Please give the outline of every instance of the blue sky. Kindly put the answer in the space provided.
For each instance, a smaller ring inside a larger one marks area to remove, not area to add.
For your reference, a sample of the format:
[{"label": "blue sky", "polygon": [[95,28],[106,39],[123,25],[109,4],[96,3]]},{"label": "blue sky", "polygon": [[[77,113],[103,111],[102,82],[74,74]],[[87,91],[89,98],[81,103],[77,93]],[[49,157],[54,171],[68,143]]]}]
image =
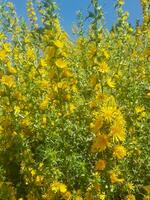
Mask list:
[{"label": "blue sky", "polygon": [[[90,0],[56,0],[56,1],[60,8],[60,14],[62,27],[63,27],[65,31],[66,31],[72,36],[71,31],[73,23],[75,23],[76,19],[76,12],[79,10],[83,11],[84,14],[86,14],[86,10],[90,2]],[[142,12],[140,4],[140,0],[125,0],[125,4],[124,9],[130,12],[129,22],[133,25],[135,25],[136,19],[140,19],[141,21],[142,16]],[[106,25],[109,29],[111,26],[115,21],[116,17],[115,12],[113,6],[115,2],[115,0],[100,0],[100,3],[103,7],[106,21]],[[26,14],[25,9],[27,0],[8,0],[14,3],[17,10],[17,12],[19,16],[24,16],[26,19]]]}]

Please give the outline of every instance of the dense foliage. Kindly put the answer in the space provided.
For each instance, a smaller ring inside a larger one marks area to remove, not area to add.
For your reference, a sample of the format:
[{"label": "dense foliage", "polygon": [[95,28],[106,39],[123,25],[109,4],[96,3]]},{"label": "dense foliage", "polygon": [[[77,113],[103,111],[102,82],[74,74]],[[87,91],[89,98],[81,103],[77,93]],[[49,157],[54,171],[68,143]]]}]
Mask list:
[{"label": "dense foliage", "polygon": [[124,0],[116,0],[115,10],[118,16],[117,21],[110,31],[105,28],[103,11],[96,0],[91,0],[91,5],[87,18],[91,21],[87,33],[84,27],[84,16],[79,13],[77,26],[75,30],[77,38],[74,42],[70,40],[67,34],[60,26],[56,3],[50,0],[34,2],[27,0],[27,11],[30,21],[30,25],[17,16],[14,6],[11,2],[1,1],[0,10],[0,200],[7,200],[84,200],[150,200],[149,173],[150,169],[149,150],[149,100],[150,96],[149,83],[150,57],[150,33],[149,24],[150,20],[149,11],[150,2],[146,0],[141,0],[141,5],[143,9],[143,21],[134,28],[128,22],[128,13],[123,10]]}]

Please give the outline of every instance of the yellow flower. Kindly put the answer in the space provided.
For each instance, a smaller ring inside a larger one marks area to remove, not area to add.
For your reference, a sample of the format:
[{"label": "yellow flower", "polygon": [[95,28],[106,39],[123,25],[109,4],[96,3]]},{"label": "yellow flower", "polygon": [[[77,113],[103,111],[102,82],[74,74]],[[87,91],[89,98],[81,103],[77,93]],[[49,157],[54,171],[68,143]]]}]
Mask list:
[{"label": "yellow flower", "polygon": [[126,200],[136,200],[135,196],[132,194],[130,194],[126,196],[125,199]]},{"label": "yellow flower", "polygon": [[69,77],[67,78],[72,77],[73,77],[73,74],[69,69],[65,68],[63,72],[63,76],[65,77]]},{"label": "yellow flower", "polygon": [[107,106],[103,106],[101,110],[101,111],[103,115],[104,119],[110,122],[113,120],[116,109],[115,107]]},{"label": "yellow flower", "polygon": [[41,161],[39,164],[39,169],[41,169],[44,165],[43,161],[42,163]]},{"label": "yellow flower", "polygon": [[118,120],[113,123],[110,129],[110,135],[112,136],[114,140],[118,141],[118,140],[122,141],[126,141],[125,140],[126,135],[124,125],[123,127],[124,123],[123,125],[120,118],[120,121],[118,121]]},{"label": "yellow flower", "polygon": [[21,125],[25,127],[29,126],[31,124],[30,119],[26,117],[27,118],[25,118],[21,121]]},{"label": "yellow flower", "polygon": [[54,192],[58,192],[59,190],[59,182],[53,182],[51,185],[51,190]]},{"label": "yellow flower", "polygon": [[57,40],[55,41],[54,42],[55,46],[57,46],[59,48],[63,48],[64,44],[62,41],[58,40]]},{"label": "yellow flower", "polygon": [[47,63],[45,59],[41,58],[40,63],[40,64],[42,67],[46,67],[47,65]]},{"label": "yellow flower", "polygon": [[42,121],[43,124],[46,124],[47,123],[47,119],[46,116],[43,116]]},{"label": "yellow flower", "polygon": [[60,89],[66,89],[67,87],[67,83],[65,81],[61,81],[57,83],[57,87]]},{"label": "yellow flower", "polygon": [[55,63],[58,68],[66,68],[67,66],[67,62],[65,61],[61,58],[60,58],[58,59],[57,59]]},{"label": "yellow flower", "polygon": [[74,104],[70,103],[69,107],[70,113],[72,113],[76,110],[76,106]]},{"label": "yellow flower", "polygon": [[106,198],[106,196],[104,192],[99,194],[98,195],[98,199],[101,200],[105,200]]},{"label": "yellow flower", "polygon": [[3,75],[1,80],[0,80],[2,84],[7,85],[9,88],[14,87],[15,87],[15,83],[14,79],[12,75]]},{"label": "yellow flower", "polygon": [[0,60],[4,61],[5,58],[7,53],[4,49],[0,49]]},{"label": "yellow flower", "polygon": [[115,86],[115,82],[111,80],[113,79],[109,78],[107,80],[107,84],[110,88],[114,88]]},{"label": "yellow flower", "polygon": [[104,160],[98,160],[95,165],[95,169],[98,170],[104,170],[106,166],[106,161]]},{"label": "yellow flower", "polygon": [[11,53],[11,47],[10,49],[11,45],[9,43],[5,43],[3,46],[4,50],[9,53],[10,51]]},{"label": "yellow flower", "polygon": [[99,71],[103,73],[107,73],[109,70],[108,64],[105,62],[103,62],[99,64]]},{"label": "yellow flower", "polygon": [[127,182],[127,188],[132,191],[134,191],[135,187],[133,183],[129,182],[128,184]]},{"label": "yellow flower", "polygon": [[116,147],[115,145],[113,152],[113,156],[119,158],[117,159],[121,159],[125,157],[126,155],[126,149],[121,145],[117,145]]},{"label": "yellow flower", "polygon": [[107,60],[108,58],[109,60],[110,56],[107,50],[103,49],[103,54]]},{"label": "yellow flower", "polygon": [[110,179],[112,184],[117,183],[123,183],[124,181],[124,179],[122,179],[118,178],[118,174],[114,171],[111,171],[109,175],[110,175]]},{"label": "yellow flower", "polygon": [[36,172],[33,168],[31,171],[31,175],[34,176],[35,176]]},{"label": "yellow flower", "polygon": [[43,110],[47,109],[49,102],[49,98],[47,96],[40,104],[40,109]]},{"label": "yellow flower", "polygon": [[20,112],[20,107],[19,106],[15,106],[14,108],[15,114],[21,113]]},{"label": "yellow flower", "polygon": [[71,99],[71,95],[69,93],[65,95],[64,96],[65,101],[66,100],[70,100]]},{"label": "yellow flower", "polygon": [[18,73],[17,72],[17,70],[13,67],[12,66],[10,61],[9,63],[8,61],[7,66],[9,73],[14,74]]},{"label": "yellow flower", "polygon": [[38,176],[40,175],[36,176],[36,180],[35,180],[37,184],[38,182],[38,184],[42,182],[44,178],[42,177],[44,176]]},{"label": "yellow flower", "polygon": [[109,143],[107,135],[98,135],[94,140],[93,142],[91,151],[94,153],[99,151],[103,151],[107,148]]},{"label": "yellow flower", "polygon": [[135,109],[135,111],[137,114],[143,112],[145,110],[144,106],[136,106]]},{"label": "yellow flower", "polygon": [[61,193],[65,193],[67,190],[67,186],[65,184],[61,183],[60,182],[59,189]]},{"label": "yellow flower", "polygon": [[53,182],[51,185],[51,187],[52,191],[56,192],[60,191],[62,193],[66,193],[67,191],[67,186],[65,184],[55,181],[57,182]]},{"label": "yellow flower", "polygon": [[43,89],[48,89],[49,87],[49,81],[45,80],[41,80],[40,83],[40,88]]},{"label": "yellow flower", "polygon": [[139,119],[147,117],[147,113],[146,112],[142,112],[139,118]]},{"label": "yellow flower", "polygon": [[35,52],[33,48],[27,48],[26,54],[28,59],[34,60],[35,56]]},{"label": "yellow flower", "polygon": [[47,47],[45,51],[46,59],[49,60],[54,57],[56,50],[56,48],[51,46],[50,46],[48,47]]},{"label": "yellow flower", "polygon": [[68,191],[64,193],[63,192],[62,196],[64,199],[65,200],[71,200],[72,196],[71,192]]},{"label": "yellow flower", "polygon": [[30,35],[27,35],[24,39],[25,44],[26,43],[30,43],[31,42]]}]

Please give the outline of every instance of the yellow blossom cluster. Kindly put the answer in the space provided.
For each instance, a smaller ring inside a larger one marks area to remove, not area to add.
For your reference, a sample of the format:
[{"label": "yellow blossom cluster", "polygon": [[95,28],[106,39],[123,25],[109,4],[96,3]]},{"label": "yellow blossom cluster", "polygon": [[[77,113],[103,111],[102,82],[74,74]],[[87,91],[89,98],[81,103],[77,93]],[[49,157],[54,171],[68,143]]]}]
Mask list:
[{"label": "yellow blossom cluster", "polygon": [[38,1],[27,0],[27,14],[29,18],[29,24],[18,18],[14,5],[10,2],[2,0],[0,7],[0,200],[112,200],[116,199],[129,200],[150,200],[150,188],[148,176],[149,172],[149,99],[150,95],[149,80],[150,33],[149,28],[149,0],[141,0],[143,12],[143,22],[133,27],[128,23],[128,14],[123,8],[124,0],[116,0],[115,10],[119,18],[110,31],[103,26],[103,13],[97,0],[91,1],[89,15],[90,23],[86,33],[83,31],[84,23],[80,15],[75,41],[71,40],[66,32],[62,29],[57,11],[57,4],[53,1],[46,0]]}]

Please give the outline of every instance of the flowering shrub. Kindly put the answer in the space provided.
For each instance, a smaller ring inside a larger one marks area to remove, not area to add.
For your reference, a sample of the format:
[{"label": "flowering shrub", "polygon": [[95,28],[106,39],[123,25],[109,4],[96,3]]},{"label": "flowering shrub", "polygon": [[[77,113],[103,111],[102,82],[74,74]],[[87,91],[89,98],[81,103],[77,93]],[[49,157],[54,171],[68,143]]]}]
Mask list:
[{"label": "flowering shrub", "polygon": [[56,3],[49,0],[38,1],[34,6],[33,1],[27,0],[27,11],[30,21],[30,26],[22,19],[18,18],[13,3],[2,1],[0,8],[0,128],[0,199],[5,200],[55,200],[59,199],[70,200],[120,200],[146,200],[150,199],[150,186],[148,181],[149,163],[149,126],[148,122],[149,114],[148,110],[150,94],[149,87],[149,58],[150,54],[149,5],[149,0],[141,0],[143,11],[143,23],[132,28],[127,21],[129,14],[123,10],[124,0],[116,0],[117,21],[109,32],[103,24],[103,11],[96,0],[91,1],[92,10],[88,17],[91,21],[87,34],[84,34],[82,17],[76,32],[77,36],[76,41],[72,42],[60,26]]}]

